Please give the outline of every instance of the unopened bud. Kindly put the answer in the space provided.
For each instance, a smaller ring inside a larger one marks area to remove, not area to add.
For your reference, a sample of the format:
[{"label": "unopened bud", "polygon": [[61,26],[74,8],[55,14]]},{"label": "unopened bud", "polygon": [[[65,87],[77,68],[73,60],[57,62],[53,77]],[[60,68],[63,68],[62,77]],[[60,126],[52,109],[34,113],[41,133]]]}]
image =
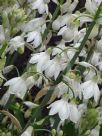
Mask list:
[{"label": "unopened bud", "polygon": [[63,136],[63,131],[61,129],[58,134],[58,136]]},{"label": "unopened bud", "polygon": [[51,132],[52,136],[56,136],[56,130],[54,129],[53,128]]}]

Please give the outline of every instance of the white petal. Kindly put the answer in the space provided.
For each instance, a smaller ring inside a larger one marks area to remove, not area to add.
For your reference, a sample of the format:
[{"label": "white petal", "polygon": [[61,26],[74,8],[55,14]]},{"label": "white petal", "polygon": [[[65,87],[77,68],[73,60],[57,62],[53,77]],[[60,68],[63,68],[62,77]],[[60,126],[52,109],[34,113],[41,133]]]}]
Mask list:
[{"label": "white petal", "polygon": [[97,85],[93,87],[94,95],[94,99],[97,104],[98,99],[99,101],[100,92],[98,86],[99,85]]},{"label": "white petal", "polygon": [[7,81],[4,85],[5,86],[13,85],[18,82],[18,81],[20,78],[21,77],[17,77],[13,78]]},{"label": "white petal", "polygon": [[68,118],[70,114],[70,111],[68,102],[67,101],[63,101],[63,104],[61,108],[60,106],[59,116],[61,120],[69,119]]},{"label": "white petal", "polygon": [[59,111],[63,105],[61,100],[57,100],[59,101],[56,101],[49,106],[48,108],[51,108],[49,114],[49,115],[53,115],[59,112]]},{"label": "white petal", "polygon": [[76,106],[77,105],[70,104],[70,119],[72,122],[77,123],[79,121],[80,115]]},{"label": "white petal", "polygon": [[34,32],[32,32],[28,33],[27,38],[28,36],[27,41],[28,42],[29,42],[33,41],[37,33],[36,32],[35,30]]}]

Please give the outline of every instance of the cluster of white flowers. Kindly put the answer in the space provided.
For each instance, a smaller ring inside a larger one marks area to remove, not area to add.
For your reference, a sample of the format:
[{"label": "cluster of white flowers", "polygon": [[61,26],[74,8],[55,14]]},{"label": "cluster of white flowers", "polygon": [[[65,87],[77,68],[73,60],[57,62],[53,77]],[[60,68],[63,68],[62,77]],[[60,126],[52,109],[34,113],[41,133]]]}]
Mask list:
[{"label": "cluster of white flowers", "polygon": [[[25,48],[32,50],[32,53],[29,59],[28,66],[27,70],[21,76],[15,77],[7,81],[3,86],[10,86],[0,101],[0,105],[6,105],[9,99],[11,94],[13,94],[17,97],[23,100],[25,99],[25,96],[30,89],[35,85],[42,89],[46,84],[51,84],[55,85],[53,95],[56,95],[56,99],[48,106],[49,111],[49,115],[54,115],[58,113],[59,118],[63,123],[67,120],[71,121],[77,125],[79,125],[84,116],[90,107],[92,108],[101,107],[99,98],[100,100],[102,93],[102,87],[100,90],[99,86],[102,82],[102,26],[102,10],[99,15],[98,15],[97,11],[100,5],[102,9],[102,0],[86,0],[85,5],[81,13],[80,9],[76,11],[76,8],[79,2],[78,0],[68,0],[60,4],[58,0],[28,0],[24,8],[24,12],[20,13],[21,11],[13,12],[12,7],[6,9],[4,15],[3,13],[4,24],[0,26],[0,49],[2,49],[6,42],[5,54],[6,53],[12,54],[16,52],[23,53]],[[52,2],[58,7],[60,12],[55,17],[51,12],[50,14],[49,5]],[[88,32],[88,27],[96,20],[92,30],[86,40],[86,42],[84,39]],[[60,37],[58,41],[55,40],[53,45],[49,47],[49,42],[53,36]],[[96,130],[97,129],[93,128],[89,131],[91,136],[99,136],[99,130],[96,135]],[[20,9],[21,3],[16,2],[13,8]],[[74,63],[71,67],[71,64],[73,59],[78,52],[80,53],[76,57]],[[80,50],[83,40],[85,41],[85,46]],[[12,20],[13,17],[18,18],[18,22]],[[25,131],[23,135],[28,135]],[[70,69],[66,71],[69,65]],[[15,29],[11,26],[15,25]],[[48,40],[47,44],[44,43]],[[55,83],[59,80],[58,84]],[[22,15],[24,17],[22,20]],[[21,24],[19,21],[21,19]],[[46,30],[48,31],[46,35]],[[49,36],[49,32],[51,35]],[[17,33],[20,32],[20,34]]]}]

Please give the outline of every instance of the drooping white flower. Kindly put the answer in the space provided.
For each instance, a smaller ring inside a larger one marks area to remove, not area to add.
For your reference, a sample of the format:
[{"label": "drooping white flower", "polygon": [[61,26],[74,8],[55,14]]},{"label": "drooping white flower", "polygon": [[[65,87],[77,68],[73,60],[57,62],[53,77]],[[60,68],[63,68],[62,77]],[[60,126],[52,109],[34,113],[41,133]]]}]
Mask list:
[{"label": "drooping white flower", "polygon": [[14,77],[16,78],[13,78],[8,81],[3,85],[8,86],[9,86],[8,92],[10,92],[10,94],[14,94],[18,97],[22,99],[24,98],[22,97],[24,97],[27,90],[27,86],[25,80],[24,82],[23,78],[19,77]]},{"label": "drooping white flower", "polygon": [[42,67],[46,64],[44,63],[48,63],[46,62],[50,60],[50,54],[46,52],[39,52],[41,53],[32,54],[32,56],[29,62],[29,63],[33,64],[37,63],[37,71],[40,72],[42,71]]},{"label": "drooping white flower", "polygon": [[48,108],[51,108],[49,114],[50,115],[54,115],[58,113],[59,116],[62,121],[65,121],[63,120],[68,119],[75,123],[77,123],[79,119],[80,114],[79,113],[76,105],[74,104],[69,103],[65,100],[61,99],[62,100],[58,100],[52,103]]},{"label": "drooping white flower", "polygon": [[52,26],[53,30],[59,30],[60,28],[61,27],[67,24],[70,18],[70,15],[68,14],[64,14],[66,15],[60,16],[59,15],[57,19],[53,21]]},{"label": "drooping white flower", "polygon": [[39,31],[32,31],[34,32],[30,32],[26,35],[27,39],[27,42],[32,42],[30,43],[34,45],[34,48],[36,48],[42,43],[42,39],[41,34]]},{"label": "drooping white flower", "polygon": [[40,28],[41,27],[45,24],[45,18],[43,17],[38,17],[40,18],[35,18],[26,23],[22,25],[21,30],[25,32],[35,31],[35,30]]},{"label": "drooping white flower", "polygon": [[52,28],[55,30],[59,30],[62,26],[67,25],[70,21],[70,19],[72,15],[72,13],[76,6],[78,2],[78,0],[74,0],[74,2],[73,2],[70,0],[69,0],[62,5],[61,6],[61,12],[63,15],[62,16],[58,16],[58,18],[54,20],[52,24]]},{"label": "drooping white flower", "polygon": [[93,64],[95,66],[100,62],[101,58],[101,53],[99,52],[94,51],[94,52],[90,60],[91,64]]},{"label": "drooping white flower", "polygon": [[14,53],[13,52],[18,50],[19,48],[22,53],[24,51],[24,47],[25,43],[23,37],[21,36],[17,36],[13,38],[12,38],[9,43],[9,48],[6,50],[10,52],[10,53]]},{"label": "drooping white flower", "polygon": [[[80,13],[80,15],[78,12],[79,16],[78,20],[80,20],[81,25],[84,23],[88,22],[92,22],[93,20],[93,18],[96,13],[101,2],[101,0],[86,0],[85,6],[86,10],[84,13]],[[97,24],[101,24],[102,24],[102,19],[100,16],[97,20],[97,23],[96,26],[99,26]],[[98,33],[93,30],[91,30],[95,32],[93,34],[95,35],[96,33],[96,37]],[[101,17],[101,12],[100,15]],[[98,32],[98,29],[97,30]]]},{"label": "drooping white flower", "polygon": [[58,35],[62,35],[63,39],[68,42],[71,42],[74,38],[74,33],[73,29],[70,28],[66,26],[63,27],[63,29],[62,27],[58,33]]},{"label": "drooping white flower", "polygon": [[0,25],[0,43],[1,43],[5,40],[5,36],[3,27],[4,26]]},{"label": "drooping white flower", "polygon": [[9,86],[9,87],[7,91],[4,95],[0,102],[0,104],[5,105],[7,102],[10,96],[10,94],[13,94],[17,97],[21,99],[23,99],[27,91],[27,86],[25,81],[20,77],[16,77],[14,78],[13,78],[9,80],[3,85],[8,86]]},{"label": "drooping white flower", "polygon": [[88,80],[90,81],[87,81],[81,84],[81,87],[84,99],[87,100],[91,98],[92,97],[94,97],[95,102],[97,102],[99,98],[100,94],[99,88],[96,81],[92,80]]},{"label": "drooping white flower", "polygon": [[56,56],[54,59],[50,60],[49,61],[45,63],[46,64],[42,66],[44,67],[42,68],[44,72],[45,70],[45,75],[48,77],[53,77],[54,76],[55,81],[56,79],[61,71],[62,71],[62,66],[60,60],[60,58]]}]

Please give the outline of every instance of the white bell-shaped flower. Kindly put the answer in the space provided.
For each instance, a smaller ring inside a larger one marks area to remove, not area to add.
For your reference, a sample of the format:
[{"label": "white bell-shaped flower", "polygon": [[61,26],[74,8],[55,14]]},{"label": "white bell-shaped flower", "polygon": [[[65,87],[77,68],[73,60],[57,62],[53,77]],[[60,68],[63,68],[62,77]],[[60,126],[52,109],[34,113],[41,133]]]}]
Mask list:
[{"label": "white bell-shaped flower", "polygon": [[81,84],[82,94],[83,92],[83,98],[86,100],[91,99],[89,98],[94,97],[95,102],[97,102],[99,98],[100,94],[99,88],[96,81],[92,80],[88,80],[90,81],[87,81]]},{"label": "white bell-shaped flower", "polygon": [[13,78],[9,80],[3,85],[8,86],[9,86],[8,92],[11,94],[14,94],[18,97],[22,99],[23,99],[27,90],[27,86],[26,83],[23,78],[19,77],[14,77],[16,78]]},{"label": "white bell-shaped flower", "polygon": [[32,31],[34,32],[30,32],[26,35],[27,39],[27,42],[32,42],[30,43],[34,45],[34,48],[36,48],[42,43],[42,39],[41,34],[39,31]]},{"label": "white bell-shaped flower", "polygon": [[68,119],[75,123],[77,123],[79,120],[80,116],[79,112],[77,108],[77,105],[69,103],[65,100],[63,99],[59,100],[58,100],[52,103],[48,108],[51,108],[49,114],[50,115],[54,115],[58,113],[59,116],[62,121],[65,121],[63,120]]},{"label": "white bell-shaped flower", "polygon": [[9,86],[9,87],[6,93],[5,93],[0,101],[1,106],[2,105],[5,105],[7,102],[10,96],[10,94],[13,94],[17,97],[21,99],[23,99],[27,91],[27,87],[26,83],[23,79],[22,77],[16,77],[14,78],[13,78],[9,80],[3,85],[8,86]]},{"label": "white bell-shaped flower", "polygon": [[11,52],[9,53],[13,53],[13,52],[18,50],[19,48],[21,52],[21,54],[24,50],[24,44],[25,46],[24,38],[21,36],[17,36],[13,38],[12,38],[9,43],[9,47],[7,51]]},{"label": "white bell-shaped flower", "polygon": [[94,51],[94,52],[90,60],[91,64],[93,64],[95,66],[100,62],[101,58],[101,53],[99,52]]},{"label": "white bell-shaped flower", "polygon": [[70,18],[70,15],[68,14],[64,14],[66,15],[60,16],[59,15],[57,19],[53,21],[52,26],[53,30],[59,30],[60,28],[61,27],[67,24]]},{"label": "white bell-shaped flower", "polygon": [[47,63],[48,60],[49,62],[50,58],[50,54],[46,52],[39,52],[41,53],[32,54],[32,56],[29,62],[29,63],[33,64],[37,63],[37,71],[40,72],[42,71],[43,64],[44,66],[46,62]]},{"label": "white bell-shaped flower", "polygon": [[40,18],[35,18],[26,23],[22,25],[21,30],[25,32],[34,31],[36,30],[34,29],[38,29],[45,24],[45,18],[43,17],[38,17]]},{"label": "white bell-shaped flower", "polygon": [[70,42],[74,39],[74,33],[73,29],[70,28],[66,26],[63,27],[63,29],[62,27],[58,33],[58,35],[62,35],[62,37],[65,41]]},{"label": "white bell-shaped flower", "polygon": [[57,55],[54,59],[50,60],[49,61],[45,63],[45,66],[44,64],[42,70],[45,71],[45,75],[48,77],[53,77],[54,76],[55,81],[56,79],[61,71],[62,71],[62,67],[61,64],[60,59]]}]

